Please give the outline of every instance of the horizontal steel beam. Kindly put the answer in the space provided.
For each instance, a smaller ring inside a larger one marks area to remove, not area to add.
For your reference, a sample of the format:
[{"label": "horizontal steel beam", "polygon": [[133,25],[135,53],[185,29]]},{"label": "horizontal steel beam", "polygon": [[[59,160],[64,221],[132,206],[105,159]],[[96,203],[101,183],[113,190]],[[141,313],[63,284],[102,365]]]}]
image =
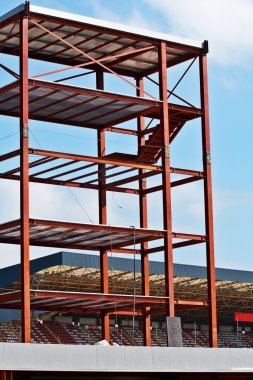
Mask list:
[{"label": "horizontal steel beam", "polygon": [[[57,180],[44,179],[42,178],[30,177],[29,180],[30,182],[60,186],[66,186],[76,188],[83,188],[87,189],[98,190],[100,186],[91,184],[84,185],[81,183],[65,181]],[[112,187],[106,191],[115,192],[133,194],[139,194],[139,190],[135,189],[127,188],[122,188],[118,187],[116,188]],[[2,179],[16,180],[20,180],[20,176],[14,175],[6,175],[2,174],[4,175],[0,175]]]},{"label": "horizontal steel beam", "polygon": [[140,169],[152,170],[153,171],[162,172],[163,168],[160,166],[151,165],[147,164],[143,164],[132,161],[125,161],[108,158],[106,156],[103,158],[89,156],[77,155],[73,154],[65,153],[50,151],[35,149],[31,149],[30,147],[30,154],[52,157],[67,159],[79,161],[92,162],[100,164],[106,164],[122,166],[135,168]]}]

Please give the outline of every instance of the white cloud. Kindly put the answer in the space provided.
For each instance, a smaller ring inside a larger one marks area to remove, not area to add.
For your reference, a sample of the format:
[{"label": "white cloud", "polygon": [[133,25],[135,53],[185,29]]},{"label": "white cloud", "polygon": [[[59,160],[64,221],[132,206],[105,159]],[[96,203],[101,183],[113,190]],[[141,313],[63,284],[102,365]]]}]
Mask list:
[{"label": "white cloud", "polygon": [[18,218],[19,198],[18,187],[18,183],[16,182],[9,181],[5,180],[1,180],[0,183],[0,195],[1,193],[0,202],[0,207],[1,211],[0,218],[0,222],[2,223],[9,220],[16,219]]},{"label": "white cloud", "polygon": [[169,27],[169,32],[177,35],[202,41],[208,38],[210,45],[210,56],[218,63],[224,65],[248,65],[253,57],[252,43],[253,37],[252,18],[253,20],[253,2],[250,0],[195,0],[191,1],[187,0],[159,0],[143,0],[152,7],[161,12],[162,15],[167,18]]},{"label": "white cloud", "polygon": [[236,83],[235,79],[233,79],[229,77],[224,76],[220,78],[220,82],[225,89],[232,92],[235,92],[237,84]]},{"label": "white cloud", "polygon": [[[45,185],[30,183],[30,217],[35,218],[73,220],[87,223],[89,221],[88,214],[96,224],[98,215],[97,202],[97,193],[83,189],[80,192],[79,189],[71,189],[71,194],[68,188],[64,187],[60,187]],[[19,182],[3,180],[0,183],[0,194],[1,192],[0,206],[1,212],[0,221],[3,222],[10,220],[19,218]],[[74,198],[75,195],[81,204],[82,208]],[[85,212],[81,209],[84,208]]]},{"label": "white cloud", "polygon": [[89,0],[88,2],[90,7],[92,8],[93,12],[97,18],[106,20],[115,21],[116,14],[112,9],[101,5],[101,3],[97,0]]},{"label": "white cloud", "polygon": [[[58,187],[43,185],[30,183],[30,218],[70,221],[88,223],[90,222],[87,216],[66,187]],[[0,224],[12,220],[19,219],[19,182],[4,180],[0,180],[0,192],[1,196],[0,201]],[[80,191],[75,189],[71,190],[94,223],[98,223],[97,193],[83,189]],[[18,246],[1,244],[1,249],[0,268],[20,262],[20,250]],[[31,247],[31,258],[34,258],[57,251],[61,249],[50,249],[42,247]]]},{"label": "white cloud", "polygon": [[[253,2],[250,0],[195,0],[191,1],[187,0],[143,0],[143,2],[151,7],[151,13],[146,7],[143,13],[136,8],[130,9],[126,15],[121,15],[112,9],[103,5],[98,1],[93,0],[91,3],[95,16],[101,18],[139,27],[163,32],[199,41],[208,40],[210,48],[210,58],[217,63],[226,66],[242,66],[247,67],[251,65],[253,54],[252,46],[253,34],[252,22],[253,16]],[[163,20],[166,20],[167,24],[166,31]],[[153,8],[156,12],[151,19]]]},{"label": "white cloud", "polygon": [[127,16],[124,20],[123,22],[128,25],[130,25],[148,30],[152,30],[159,31],[159,24],[156,20],[152,20],[145,18],[145,15],[138,10],[137,9],[133,9]]},{"label": "white cloud", "polygon": [[220,216],[229,209],[238,207],[242,201],[243,195],[244,194],[237,194],[229,189],[217,189],[217,188],[213,190],[213,200],[214,200],[213,204],[214,211],[214,215],[218,217]]}]

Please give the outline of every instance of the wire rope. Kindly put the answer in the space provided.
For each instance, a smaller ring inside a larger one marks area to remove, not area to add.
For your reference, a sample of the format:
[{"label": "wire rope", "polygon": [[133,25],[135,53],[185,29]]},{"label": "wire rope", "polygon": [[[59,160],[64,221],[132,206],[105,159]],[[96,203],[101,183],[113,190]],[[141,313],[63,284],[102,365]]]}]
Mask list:
[{"label": "wire rope", "polygon": [[[84,214],[93,225],[94,223],[94,222],[85,209],[76,195],[68,186],[67,188],[68,192],[69,192],[80,208],[83,212]],[[37,143],[40,147],[42,149],[43,149],[42,145],[40,143],[36,137],[35,137],[34,133],[30,130],[30,132],[32,136]],[[56,171],[57,173],[57,170]]]},{"label": "wire rope", "polygon": [[133,342],[135,338],[135,320],[136,302],[136,239],[135,226],[131,226],[133,229],[134,247],[134,252],[133,269],[133,276],[134,274],[133,281],[133,309],[132,326],[132,330]]},{"label": "wire rope", "polygon": [[[118,325],[117,308],[116,295],[116,291],[115,280],[114,276],[112,277],[113,287],[114,298],[115,310],[115,328],[117,324],[117,340],[119,340],[119,335],[118,337],[119,332]],[[110,227],[110,249],[111,267],[112,268],[111,270],[113,276],[114,267],[113,262],[112,243],[112,239],[111,228],[111,224]]]}]

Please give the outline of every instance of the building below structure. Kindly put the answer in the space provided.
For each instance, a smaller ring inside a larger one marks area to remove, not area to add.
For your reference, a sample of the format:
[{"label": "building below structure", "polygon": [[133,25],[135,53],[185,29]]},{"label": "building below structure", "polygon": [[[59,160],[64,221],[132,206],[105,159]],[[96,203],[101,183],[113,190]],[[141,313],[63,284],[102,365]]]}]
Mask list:
[{"label": "building below structure", "polygon": [[[97,313],[102,304],[105,309],[108,302],[111,309],[110,324],[110,335],[111,343],[116,343],[122,346],[144,346],[143,326],[141,312],[138,307],[138,302],[142,302],[140,281],[141,261],[127,258],[109,257],[109,284],[117,295],[109,300],[103,294],[99,293],[99,271],[100,265],[99,256],[69,252],[59,252],[54,254],[31,261],[31,305],[33,309],[31,330],[33,343],[40,343],[86,345],[93,345],[102,340],[101,316]],[[236,321],[239,312],[244,316],[253,316],[253,277],[252,272],[236,270],[216,268],[216,277],[218,313],[218,347],[223,348],[253,348],[253,326],[249,319]],[[19,279],[20,265],[15,265],[0,270],[0,281],[2,310],[0,310],[0,341],[5,342],[21,342],[20,303],[20,283]],[[177,305],[182,324],[183,347],[208,347],[208,317],[204,307],[200,305],[191,310],[185,309]],[[174,264],[174,276],[175,292],[183,295],[185,300],[196,298],[196,303],[206,295],[206,267],[178,264]],[[164,271],[163,263],[150,261],[149,265],[150,279],[150,291],[153,302],[164,297],[163,291]],[[156,312],[151,315],[151,346],[167,346],[167,336],[166,321],[161,310],[160,315]],[[115,314],[114,312],[122,303],[126,304],[126,298],[128,294],[130,305],[127,310],[133,309],[133,281],[136,275],[136,313],[133,327],[133,316],[128,313]],[[91,303],[96,306],[86,309]],[[152,307],[155,311],[155,302]]]}]

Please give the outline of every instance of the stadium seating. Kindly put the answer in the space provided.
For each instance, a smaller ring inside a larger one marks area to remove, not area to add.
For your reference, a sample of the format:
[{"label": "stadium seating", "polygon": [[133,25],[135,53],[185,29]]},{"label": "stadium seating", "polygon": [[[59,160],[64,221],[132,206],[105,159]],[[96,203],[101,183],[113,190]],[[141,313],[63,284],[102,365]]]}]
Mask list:
[{"label": "stadium seating", "polygon": [[59,343],[66,344],[94,344],[98,341],[102,339],[101,328],[94,326],[81,326],[74,324],[68,323],[60,323],[54,322],[44,322],[49,328],[54,335],[59,339]]},{"label": "stadium seating", "polygon": [[194,346],[201,347],[208,347],[209,345],[208,337],[208,333],[204,331],[198,330],[196,332],[192,329],[188,329],[190,330],[187,330],[188,335],[192,338],[193,343],[194,341]]},{"label": "stadium seating", "polygon": [[221,338],[226,342],[224,346],[222,347],[226,347],[228,346],[232,348],[240,347],[245,348],[249,348],[253,347],[253,338],[251,334],[245,334],[239,333],[238,335],[230,332],[224,332],[219,334],[220,338]]},{"label": "stadium seating", "polygon": [[157,328],[153,328],[152,331],[151,336],[151,340],[152,346],[167,346],[167,333],[165,329]]},{"label": "stadium seating", "polygon": [[32,338],[32,342],[36,343],[47,344],[58,343],[56,339],[53,336],[47,329],[44,324],[43,324],[38,321],[36,321],[32,323],[32,335],[31,333]]},{"label": "stadium seating", "polygon": [[59,342],[59,343],[66,344],[76,344],[76,343],[75,339],[71,337],[71,336],[65,328],[63,323],[60,323],[49,321],[44,322],[44,323],[55,337]]},{"label": "stadium seating", "polygon": [[133,338],[137,346],[143,346],[143,334],[141,329],[137,327],[134,327],[134,331],[132,327],[126,326],[128,327],[124,327],[125,332],[131,337],[132,340]]},{"label": "stadium seating", "polygon": [[131,345],[131,343],[127,337],[127,335],[125,331],[119,327],[112,327],[111,325],[110,330],[110,336],[111,342],[114,342],[118,344],[118,345],[122,345],[127,346]]},{"label": "stadium seating", "polygon": [[[60,323],[55,321],[49,320],[42,322],[33,319],[32,324],[31,339],[32,343],[41,344],[65,344],[88,345],[93,345],[102,339],[102,331],[100,326],[72,324],[73,323]],[[110,326],[110,336],[111,342],[126,346],[133,345],[143,346],[143,332],[141,328],[135,327],[133,336],[133,328],[130,326],[118,327],[120,326]],[[231,332],[220,332],[218,335],[218,346],[222,348],[231,348],[236,347],[249,348],[253,348],[253,333],[236,334]],[[0,323],[0,342],[21,342],[21,326],[20,321],[16,320],[4,323]],[[192,329],[184,329],[182,333],[184,347],[208,347],[208,332],[199,330],[195,331]],[[167,346],[167,334],[164,328],[154,327],[151,332],[151,342],[152,346]]]},{"label": "stadium seating", "polygon": [[195,338],[190,334],[188,330],[183,330],[182,334],[183,340],[183,346],[186,347],[192,347],[196,346]]},{"label": "stadium seating", "polygon": [[3,323],[0,326],[0,341],[5,342],[15,342],[19,341],[20,337],[19,333],[18,332],[19,328],[18,330],[16,327],[15,321],[9,321],[11,322]]}]

